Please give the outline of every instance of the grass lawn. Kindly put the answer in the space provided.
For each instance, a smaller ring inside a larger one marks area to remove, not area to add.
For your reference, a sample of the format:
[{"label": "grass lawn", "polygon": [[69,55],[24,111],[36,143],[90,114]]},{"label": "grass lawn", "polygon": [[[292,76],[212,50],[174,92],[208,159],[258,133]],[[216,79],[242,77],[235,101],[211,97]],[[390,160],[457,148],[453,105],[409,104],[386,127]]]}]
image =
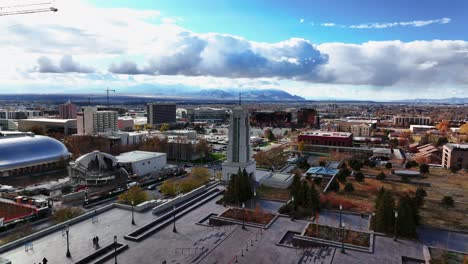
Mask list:
[{"label": "grass lawn", "polygon": [[256,189],[256,193],[259,198],[264,199],[276,200],[287,201],[290,199],[290,194],[288,189],[280,189],[263,186],[260,186],[260,187]]},{"label": "grass lawn", "polygon": [[[429,174],[426,174],[422,181],[430,183],[431,187],[425,188],[428,195],[425,200],[426,201],[421,211],[422,223],[439,227],[447,227],[466,230],[468,229],[468,173],[464,172],[452,173],[448,170],[442,169],[435,169],[431,168]],[[451,196],[455,201],[455,208],[451,208],[447,209],[441,206],[440,202],[443,196]]]}]

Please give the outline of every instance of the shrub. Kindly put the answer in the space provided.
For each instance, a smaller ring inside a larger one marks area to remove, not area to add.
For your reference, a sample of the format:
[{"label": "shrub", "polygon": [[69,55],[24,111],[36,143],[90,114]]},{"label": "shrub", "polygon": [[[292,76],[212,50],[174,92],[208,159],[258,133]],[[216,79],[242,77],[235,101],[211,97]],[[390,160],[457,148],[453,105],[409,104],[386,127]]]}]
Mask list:
[{"label": "shrub", "polygon": [[451,208],[455,207],[455,203],[454,199],[450,196],[444,196],[441,201],[442,206],[444,206],[446,208],[453,207]]},{"label": "shrub", "polygon": [[349,182],[345,184],[344,191],[348,192],[352,192],[354,191],[354,187],[352,183]]},{"label": "shrub", "polygon": [[386,174],[384,172],[380,172],[376,177],[377,180],[384,180],[386,178]]},{"label": "shrub", "polygon": [[365,177],[364,176],[362,172],[355,172],[354,176],[356,181],[359,182],[364,182]]},{"label": "shrub", "polygon": [[335,180],[333,180],[330,184],[327,190],[328,191],[338,192],[340,188],[340,187],[339,183]]},{"label": "shrub", "polygon": [[322,178],[316,177],[313,179],[313,183],[318,186],[322,183]]},{"label": "shrub", "polygon": [[420,173],[425,174],[425,173],[429,173],[429,166],[426,164],[421,164],[419,167]]},{"label": "shrub", "polygon": [[387,169],[391,169],[392,167],[392,163],[391,162],[387,162],[385,165],[386,170]]}]

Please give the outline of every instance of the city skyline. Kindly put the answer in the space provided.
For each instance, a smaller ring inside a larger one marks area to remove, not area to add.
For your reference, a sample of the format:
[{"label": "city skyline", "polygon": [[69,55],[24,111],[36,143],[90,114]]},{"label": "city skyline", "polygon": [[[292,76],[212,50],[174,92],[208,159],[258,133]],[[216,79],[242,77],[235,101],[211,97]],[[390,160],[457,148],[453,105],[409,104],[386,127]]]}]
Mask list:
[{"label": "city skyline", "polygon": [[[177,89],[278,89],[313,100],[338,99],[388,101],[401,99],[467,97],[468,79],[467,75],[468,45],[463,27],[468,21],[463,12],[468,6],[462,1],[427,1],[422,9],[417,3],[394,1],[390,4],[383,1],[349,1],[345,3],[334,1],[302,1],[270,3],[266,1],[244,2],[219,1],[215,4],[200,0],[189,4],[179,1],[55,1],[59,12],[0,17],[3,22],[0,54],[4,59],[0,66],[0,94],[13,93],[96,93],[106,87],[116,88],[119,93],[158,94],[158,88],[173,87]],[[134,87],[152,86],[147,90]]]}]

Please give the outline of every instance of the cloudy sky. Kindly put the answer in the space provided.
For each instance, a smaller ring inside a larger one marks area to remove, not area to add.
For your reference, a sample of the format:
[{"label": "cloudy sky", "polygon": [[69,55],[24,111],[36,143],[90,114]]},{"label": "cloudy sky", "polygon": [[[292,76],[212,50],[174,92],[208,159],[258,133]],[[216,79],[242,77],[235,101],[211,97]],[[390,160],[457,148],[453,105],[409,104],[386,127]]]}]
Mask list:
[{"label": "cloudy sky", "polygon": [[[157,1],[103,0],[86,1],[70,0],[56,0],[54,4],[60,11],[23,15],[0,16],[0,93],[97,93],[105,87],[111,87],[123,93],[131,91],[158,94],[157,88],[150,91],[133,88],[150,84],[154,87],[161,87],[212,89],[239,88],[279,89],[311,99],[357,99],[386,100],[416,98],[468,97],[468,4],[465,0],[426,1],[380,0],[360,0],[350,1],[327,0],[304,1],[239,0],[233,1],[215,0],[161,0]],[[38,0],[0,0],[0,6],[49,2]],[[18,7],[9,7],[2,11],[16,11]]]}]

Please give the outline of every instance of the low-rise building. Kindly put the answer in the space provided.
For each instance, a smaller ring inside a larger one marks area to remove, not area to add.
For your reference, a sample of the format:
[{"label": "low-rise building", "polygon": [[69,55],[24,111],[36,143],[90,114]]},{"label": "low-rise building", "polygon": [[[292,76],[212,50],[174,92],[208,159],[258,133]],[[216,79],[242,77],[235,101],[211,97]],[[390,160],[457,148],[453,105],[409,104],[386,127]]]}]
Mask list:
[{"label": "low-rise building", "polygon": [[77,131],[77,119],[55,119],[41,118],[39,119],[24,119],[18,120],[18,130],[25,132],[31,131],[33,128],[38,127],[42,128],[46,133],[52,133],[50,132],[61,133],[67,135],[75,134]]},{"label": "low-rise building", "polygon": [[129,152],[123,153],[116,157],[118,164],[126,169],[129,175],[138,176],[144,176],[160,170],[164,168],[167,164],[167,154],[165,153],[154,152],[142,151],[133,151]]},{"label": "low-rise building", "polygon": [[443,167],[448,169],[452,168],[461,169],[468,169],[468,144],[456,144],[448,143],[443,146],[442,165]]},{"label": "low-rise building", "polygon": [[393,124],[396,126],[401,126],[408,127],[411,125],[430,125],[431,123],[432,122],[430,117],[418,116],[409,116],[397,115],[393,117]]},{"label": "low-rise building", "polygon": [[306,144],[314,145],[335,146],[344,146],[351,147],[353,144],[353,134],[345,132],[335,132],[313,131],[302,132],[298,137],[298,141],[302,141]]},{"label": "low-rise building", "polygon": [[285,173],[277,172],[270,172],[270,173],[263,177],[259,180],[260,184],[260,185],[269,187],[274,188],[283,189],[287,189],[292,183],[294,176],[294,174]]},{"label": "low-rise building", "polygon": [[[230,111],[229,109],[225,108],[200,107],[196,108],[188,109],[186,111],[186,116],[190,122],[206,122],[213,123],[224,122],[229,119]],[[181,118],[184,118],[184,115],[182,113],[180,114]]]},{"label": "low-rise building", "polygon": [[410,125],[410,130],[413,134],[414,133],[428,132],[428,131],[436,129],[434,126],[428,125]]},{"label": "low-rise building", "polygon": [[18,126],[17,125],[13,120],[7,119],[0,119],[0,131],[5,130],[9,131],[13,131],[18,130]]}]

